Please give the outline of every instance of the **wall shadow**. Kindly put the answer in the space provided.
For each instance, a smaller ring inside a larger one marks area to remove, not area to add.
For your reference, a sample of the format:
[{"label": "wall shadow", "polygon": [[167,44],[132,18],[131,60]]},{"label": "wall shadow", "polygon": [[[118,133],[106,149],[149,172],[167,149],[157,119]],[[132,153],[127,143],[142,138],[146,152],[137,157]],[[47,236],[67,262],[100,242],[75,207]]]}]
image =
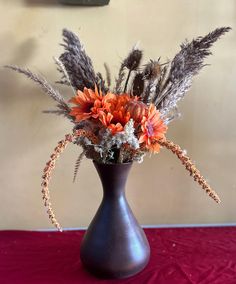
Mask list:
[{"label": "wall shadow", "polygon": [[30,38],[17,45],[15,41],[14,37],[11,33],[7,33],[2,35],[0,39],[0,46],[6,42],[8,42],[8,45],[14,46],[13,55],[11,59],[6,62],[7,60],[1,61],[0,72],[0,84],[1,88],[0,97],[0,103],[2,104],[7,103],[11,100],[25,100],[28,98],[22,95],[18,96],[13,95],[15,92],[15,87],[23,75],[17,74],[8,69],[4,68],[4,65],[12,65],[10,64],[26,67],[31,58],[35,56],[37,47],[35,38]]},{"label": "wall shadow", "polygon": [[67,3],[69,4],[64,3],[60,3],[60,0],[24,0],[25,4],[28,6],[35,6],[35,7],[39,6],[44,7],[42,6],[51,7],[49,6],[53,7],[57,6],[66,7],[73,7],[80,8],[97,7],[103,7],[109,4],[109,0],[108,3],[101,4],[101,0],[100,1],[98,0],[96,4],[81,4]]},{"label": "wall shadow", "polygon": [[58,0],[26,0],[24,1],[27,6],[50,6],[48,7],[53,6],[60,6],[63,4],[60,4]]}]

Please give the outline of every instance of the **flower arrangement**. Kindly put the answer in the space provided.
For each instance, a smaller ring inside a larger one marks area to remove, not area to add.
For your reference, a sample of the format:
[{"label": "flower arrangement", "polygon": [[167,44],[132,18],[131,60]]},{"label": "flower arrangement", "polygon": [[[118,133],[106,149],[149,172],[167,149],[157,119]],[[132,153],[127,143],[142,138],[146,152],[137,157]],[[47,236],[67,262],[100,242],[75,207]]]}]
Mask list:
[{"label": "flower arrangement", "polygon": [[25,75],[30,79],[40,85],[44,92],[57,102],[57,109],[44,111],[44,112],[63,116],[69,119],[74,125],[72,134],[66,135],[64,140],[59,142],[44,169],[42,185],[43,200],[52,223],[61,231],[61,227],[56,218],[51,205],[48,186],[56,161],[69,143],[71,142],[82,147],[82,152],[76,160],[74,176],[75,180],[80,164],[84,156],[98,162],[107,164],[132,162],[133,161],[142,162],[144,156],[148,153],[158,153],[161,147],[165,147],[174,153],[182,163],[193,178],[197,181],[204,191],[219,204],[220,200],[216,192],[212,190],[193,163],[183,150],[165,137],[169,123],[180,116],[177,106],[178,101],[183,98],[191,86],[194,77],[204,66],[204,59],[211,54],[210,49],[214,42],[218,40],[222,35],[229,31],[230,27],[221,27],[203,37],[199,37],[191,41],[182,43],[180,50],[172,60],[162,63],[160,57],[156,60],[152,60],[141,66],[143,52],[135,46],[122,62],[113,89],[111,85],[111,77],[108,65],[104,64],[106,75],[106,80],[101,73],[95,73],[91,60],[77,36],[67,29],[63,29],[64,51],[59,58],[54,58],[57,68],[61,75],[61,79],[57,83],[66,85],[72,88],[74,96],[67,102],[59,92],[49,84],[45,78],[32,73],[29,69],[21,68],[17,66],[9,65],[7,67]]}]

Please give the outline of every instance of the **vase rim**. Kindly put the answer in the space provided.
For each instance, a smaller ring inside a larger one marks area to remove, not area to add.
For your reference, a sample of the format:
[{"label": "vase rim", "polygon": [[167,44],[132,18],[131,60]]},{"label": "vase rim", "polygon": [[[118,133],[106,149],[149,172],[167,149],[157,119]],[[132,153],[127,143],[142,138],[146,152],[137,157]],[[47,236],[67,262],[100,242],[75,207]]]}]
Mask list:
[{"label": "vase rim", "polygon": [[93,162],[94,163],[102,165],[108,165],[106,166],[110,165],[114,165],[112,166],[117,165],[129,165],[133,164],[133,161],[129,162],[121,163],[107,163],[99,162],[95,160],[92,160]]}]

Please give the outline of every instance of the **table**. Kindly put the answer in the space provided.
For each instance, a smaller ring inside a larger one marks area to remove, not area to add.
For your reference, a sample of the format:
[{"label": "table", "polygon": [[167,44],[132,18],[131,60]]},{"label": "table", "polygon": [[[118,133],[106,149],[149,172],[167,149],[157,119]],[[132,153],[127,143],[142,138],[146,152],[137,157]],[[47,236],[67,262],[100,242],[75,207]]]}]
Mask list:
[{"label": "table", "polygon": [[73,231],[57,232],[21,231],[0,231],[0,283],[3,284],[48,284],[62,284],[80,283],[85,284],[98,283],[105,284],[110,283],[115,284],[126,283],[151,284],[151,283],[160,284],[236,284],[236,227],[233,226],[229,227],[205,227],[183,228],[160,228],[144,229],[151,246],[151,258],[147,267],[140,273],[134,277],[122,280],[107,280],[97,279],[86,272],[82,266],[79,257],[79,252],[80,244],[84,231],[80,230]]}]

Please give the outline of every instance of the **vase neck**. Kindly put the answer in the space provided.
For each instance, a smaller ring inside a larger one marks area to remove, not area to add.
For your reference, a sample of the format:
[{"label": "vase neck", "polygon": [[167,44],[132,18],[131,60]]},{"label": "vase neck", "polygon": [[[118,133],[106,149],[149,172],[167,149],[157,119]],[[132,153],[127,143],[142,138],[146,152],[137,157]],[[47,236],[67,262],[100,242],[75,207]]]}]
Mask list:
[{"label": "vase neck", "polygon": [[115,197],[124,195],[124,192],[127,179],[130,170],[132,165],[132,163],[117,164],[104,164],[98,163],[94,161],[94,164],[99,175],[103,187],[104,197]]}]

